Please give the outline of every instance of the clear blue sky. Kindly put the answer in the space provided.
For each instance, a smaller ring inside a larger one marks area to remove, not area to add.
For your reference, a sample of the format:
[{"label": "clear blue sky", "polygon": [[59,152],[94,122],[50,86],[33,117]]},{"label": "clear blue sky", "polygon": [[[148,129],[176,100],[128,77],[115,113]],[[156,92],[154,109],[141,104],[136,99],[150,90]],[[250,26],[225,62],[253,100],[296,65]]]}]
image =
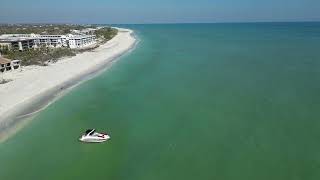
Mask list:
[{"label": "clear blue sky", "polygon": [[284,21],[320,21],[320,0],[0,0],[0,23],[175,23],[228,22]]}]

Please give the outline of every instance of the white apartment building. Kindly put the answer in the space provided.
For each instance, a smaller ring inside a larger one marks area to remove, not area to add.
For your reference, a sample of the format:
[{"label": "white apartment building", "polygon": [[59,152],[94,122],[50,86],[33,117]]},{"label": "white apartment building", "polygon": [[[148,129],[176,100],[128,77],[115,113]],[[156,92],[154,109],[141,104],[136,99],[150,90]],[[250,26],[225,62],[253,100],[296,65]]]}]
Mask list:
[{"label": "white apartment building", "polygon": [[15,49],[17,49],[21,51],[24,50],[33,48],[37,48],[41,46],[49,47],[51,48],[68,47],[72,49],[82,48],[86,48],[90,47],[95,44],[96,44],[96,36],[94,35],[83,35],[85,34],[75,35],[71,34],[65,35],[50,35],[30,34],[5,34],[0,36],[0,44],[7,45]]},{"label": "white apartment building", "polygon": [[67,37],[68,41],[69,48],[73,49],[77,49],[86,48],[92,46],[96,44],[96,36],[94,35],[70,35]]},{"label": "white apartment building", "polygon": [[36,44],[41,45],[39,46],[44,46],[54,48],[64,47],[68,47],[67,38],[67,36],[63,35],[37,35],[37,40]]},{"label": "white apartment building", "polygon": [[6,47],[9,49],[13,49],[22,51],[23,50],[34,48],[35,45],[36,47],[35,41],[34,34],[4,34],[0,36],[0,46],[5,47]]},{"label": "white apartment building", "polygon": [[35,43],[36,39],[31,37],[7,37],[5,38],[0,38],[0,48],[4,48],[5,47],[9,49],[9,50],[12,49],[21,51],[29,49],[36,48],[37,45]]}]

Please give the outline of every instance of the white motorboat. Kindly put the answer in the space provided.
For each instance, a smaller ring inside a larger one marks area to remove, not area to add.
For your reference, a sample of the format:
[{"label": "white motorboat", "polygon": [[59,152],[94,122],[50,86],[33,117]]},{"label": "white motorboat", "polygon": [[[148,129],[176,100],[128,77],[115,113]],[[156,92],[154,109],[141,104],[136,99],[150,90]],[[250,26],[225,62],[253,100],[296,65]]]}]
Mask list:
[{"label": "white motorboat", "polygon": [[96,129],[89,129],[85,132],[86,133],[82,135],[79,140],[83,142],[95,143],[99,143],[107,141],[107,140],[111,138],[110,137],[108,134],[104,133],[99,133],[94,130]]}]

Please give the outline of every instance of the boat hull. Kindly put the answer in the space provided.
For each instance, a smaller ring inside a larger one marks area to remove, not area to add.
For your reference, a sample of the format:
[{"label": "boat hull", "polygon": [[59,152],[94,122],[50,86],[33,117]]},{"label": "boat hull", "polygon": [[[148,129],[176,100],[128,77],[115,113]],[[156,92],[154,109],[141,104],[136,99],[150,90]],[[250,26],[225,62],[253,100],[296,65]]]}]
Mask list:
[{"label": "boat hull", "polygon": [[85,136],[78,139],[82,142],[91,143],[101,143],[106,141],[110,139],[111,138],[107,135],[104,135],[104,137],[87,137]]}]

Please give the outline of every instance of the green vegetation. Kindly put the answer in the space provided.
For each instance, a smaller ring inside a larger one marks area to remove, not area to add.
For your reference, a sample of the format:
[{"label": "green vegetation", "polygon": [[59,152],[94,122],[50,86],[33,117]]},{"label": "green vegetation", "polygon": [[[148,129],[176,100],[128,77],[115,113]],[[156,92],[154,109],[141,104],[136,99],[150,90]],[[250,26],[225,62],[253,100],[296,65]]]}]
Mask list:
[{"label": "green vegetation", "polygon": [[0,45],[0,53],[3,54],[8,54],[9,52],[9,47],[5,45]]},{"label": "green vegetation", "polygon": [[7,54],[4,54],[5,57],[11,59],[17,59],[21,60],[21,64],[24,65],[46,65],[46,62],[51,62],[49,61],[55,62],[60,58],[70,56],[75,56],[75,52],[70,49],[66,48],[60,48],[52,49],[43,47],[38,49],[33,49],[26,51],[8,51]]},{"label": "green vegetation", "polygon": [[117,35],[118,31],[117,29],[109,27],[104,27],[100,29],[95,31],[95,33],[96,37],[102,39],[102,43],[106,42],[113,38],[113,37]]},{"label": "green vegetation", "polygon": [[72,25],[52,24],[45,24],[39,25],[33,24],[35,25],[29,24],[21,24],[23,25],[17,24],[13,24],[15,25],[0,25],[0,34],[32,34],[30,33],[39,34],[46,34],[59,35],[71,33],[71,30],[81,30],[87,28],[96,28],[96,26],[92,25]]}]

